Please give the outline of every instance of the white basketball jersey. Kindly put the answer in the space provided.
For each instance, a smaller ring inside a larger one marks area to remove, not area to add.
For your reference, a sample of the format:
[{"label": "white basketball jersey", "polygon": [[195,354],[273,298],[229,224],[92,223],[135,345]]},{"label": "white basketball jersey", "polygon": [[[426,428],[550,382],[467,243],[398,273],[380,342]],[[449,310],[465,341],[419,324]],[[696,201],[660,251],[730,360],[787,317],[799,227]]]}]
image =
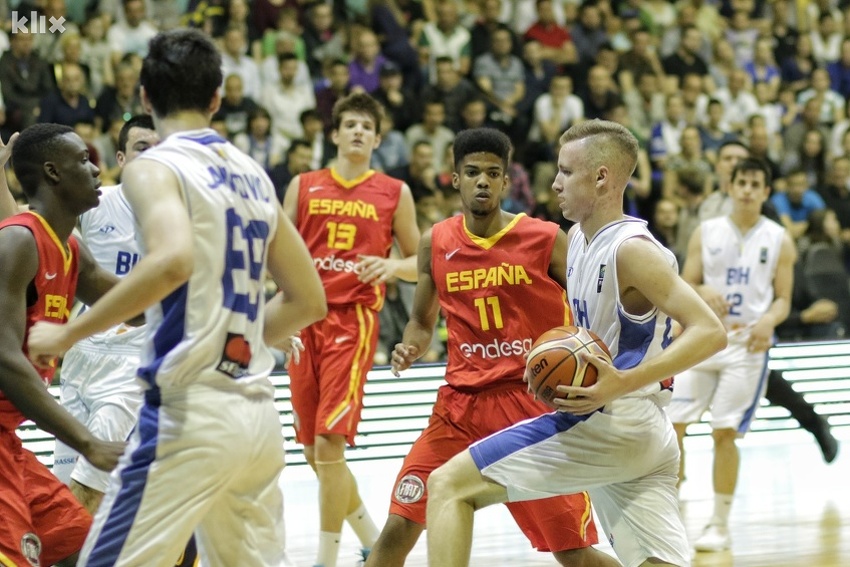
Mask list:
[{"label": "white basketball jersey", "polygon": [[174,133],[160,144],[139,156],[136,160],[152,160],[168,166],[178,178],[193,228],[194,267],[190,280],[145,313],[149,329],[143,350],[139,376],[152,386],[170,388],[204,383],[219,389],[245,389],[252,387],[271,393],[273,389],[267,378],[275,362],[263,340],[264,294],[263,280],[266,272],[268,245],[277,230],[278,205],[273,185],[261,166],[210,129]]},{"label": "white basketball jersey", "polygon": [[[604,226],[587,243],[583,233],[577,229],[570,243],[567,260],[567,288],[574,324],[591,330],[599,336],[610,349],[615,367],[622,370],[632,368],[660,353],[671,342],[672,319],[655,308],[643,315],[638,316],[627,313],[620,301],[616,262],[618,248],[626,240],[632,238],[644,238],[656,244],[668,259],[672,269],[677,272],[677,263],[674,255],[655,240],[648,230],[645,221],[625,215],[623,219]],[[656,402],[665,405],[670,398],[669,385],[660,383],[646,386],[630,395],[650,396],[657,395]]]},{"label": "white basketball jersey", "polygon": [[707,220],[701,224],[703,279],[704,283],[724,295],[730,306],[728,314],[723,321],[728,332],[752,326],[769,308],[774,298],[773,281],[785,231],[783,227],[763,216],[746,235],[742,235],[728,216]]},{"label": "white basketball jersey", "polygon": [[[135,217],[121,190],[121,185],[103,187],[99,205],[79,216],[79,237],[86,245],[97,263],[103,268],[123,278],[140,259],[139,245],[136,238]],[[108,348],[112,346],[125,345],[140,349],[144,336],[144,329],[140,327],[131,327],[122,324],[108,331],[96,334],[85,341],[101,348]]]},{"label": "white basketball jersey", "polygon": [[105,269],[121,277],[125,276],[140,258],[139,247],[136,240],[136,231],[134,215],[121,190],[121,185],[103,187],[99,206],[88,211],[80,216],[80,235],[98,264]]}]

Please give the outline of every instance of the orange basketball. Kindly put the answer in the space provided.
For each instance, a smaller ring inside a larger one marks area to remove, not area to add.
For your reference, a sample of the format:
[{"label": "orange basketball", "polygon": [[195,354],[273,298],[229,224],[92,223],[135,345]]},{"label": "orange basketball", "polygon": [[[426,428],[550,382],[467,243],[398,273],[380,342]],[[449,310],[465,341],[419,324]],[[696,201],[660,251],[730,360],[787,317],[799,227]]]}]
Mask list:
[{"label": "orange basketball", "polygon": [[597,369],[591,365],[579,363],[576,354],[583,350],[611,361],[611,354],[601,338],[588,329],[574,326],[560,326],[545,332],[534,342],[528,356],[526,373],[529,383],[529,388],[536,397],[551,407],[556,408],[551,401],[558,394],[556,387],[560,385],[579,386],[591,386],[597,381]]}]

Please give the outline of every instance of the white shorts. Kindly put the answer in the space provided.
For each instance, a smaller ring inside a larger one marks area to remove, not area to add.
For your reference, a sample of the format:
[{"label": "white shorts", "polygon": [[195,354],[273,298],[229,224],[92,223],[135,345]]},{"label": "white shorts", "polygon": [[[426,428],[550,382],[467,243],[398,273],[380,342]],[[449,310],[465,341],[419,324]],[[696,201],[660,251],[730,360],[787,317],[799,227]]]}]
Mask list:
[{"label": "white shorts", "polygon": [[690,552],[678,505],[676,489],[679,454],[675,434],[664,412],[652,400],[637,397],[619,399],[600,411],[585,417],[556,412],[525,421],[488,437],[470,447],[471,455],[484,476],[506,487],[510,501],[532,500],[587,490],[608,539],[621,562],[627,567],[638,566],[652,556],[676,565],[690,565]]},{"label": "white shorts", "polygon": [[206,386],[196,385],[166,394],[154,389],[146,392],[137,427],[116,471],[112,473],[109,487],[81,553],[78,565],[117,565],[155,567],[173,567],[194,531],[202,564],[206,567],[275,567],[292,565],[285,554],[282,493],[278,479],[284,466],[284,448],[279,415],[270,396],[247,397],[240,393],[219,391]]},{"label": "white shorts", "polygon": [[766,387],[768,353],[749,353],[746,348],[746,337],[742,334],[730,335],[727,348],[676,377],[672,399],[666,411],[673,423],[684,424],[697,422],[706,410],[711,411],[711,425],[713,429],[735,429],[741,437],[748,431]]},{"label": "white shorts", "polygon": [[[136,371],[139,365],[139,352],[135,345],[117,341],[107,346],[86,341],[82,341],[69,350],[64,357],[60,377],[60,403],[97,438],[112,441],[126,441],[135,425],[142,402],[141,383],[136,381]],[[100,492],[105,492],[108,484],[109,474],[92,466],[73,449],[57,440],[55,444],[53,473],[67,485],[71,479]]]}]

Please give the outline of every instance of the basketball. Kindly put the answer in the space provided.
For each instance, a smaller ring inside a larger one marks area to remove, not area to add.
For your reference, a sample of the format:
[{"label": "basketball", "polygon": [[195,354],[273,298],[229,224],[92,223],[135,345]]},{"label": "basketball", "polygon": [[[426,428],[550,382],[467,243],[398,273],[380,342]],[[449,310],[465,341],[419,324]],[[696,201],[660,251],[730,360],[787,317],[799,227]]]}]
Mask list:
[{"label": "basketball", "polygon": [[557,409],[552,400],[558,393],[555,387],[562,385],[587,387],[596,383],[598,371],[592,365],[580,364],[576,355],[583,350],[611,361],[610,352],[602,340],[590,330],[574,326],[559,326],[545,332],[534,342],[528,356],[526,373],[530,391],[539,399],[551,407]]}]

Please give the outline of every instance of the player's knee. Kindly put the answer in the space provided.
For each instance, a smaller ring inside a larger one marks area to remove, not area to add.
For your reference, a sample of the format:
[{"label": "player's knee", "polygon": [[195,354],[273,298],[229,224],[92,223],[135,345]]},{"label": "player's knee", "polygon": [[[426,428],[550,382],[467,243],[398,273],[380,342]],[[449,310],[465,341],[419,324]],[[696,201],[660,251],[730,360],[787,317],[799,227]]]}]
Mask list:
[{"label": "player's knee", "polygon": [[737,430],[730,428],[720,428],[712,431],[712,437],[716,445],[727,444],[732,443],[734,444],[737,438]]},{"label": "player's knee", "polygon": [[315,441],[314,450],[314,460],[315,464],[320,465],[324,463],[335,463],[338,461],[344,461],[344,453],[346,441],[345,437],[341,435],[317,435]]},{"label": "player's knee", "polygon": [[429,477],[427,483],[427,487],[428,497],[430,501],[451,499],[460,495],[460,485],[461,479],[453,462],[450,461],[432,472]]}]

